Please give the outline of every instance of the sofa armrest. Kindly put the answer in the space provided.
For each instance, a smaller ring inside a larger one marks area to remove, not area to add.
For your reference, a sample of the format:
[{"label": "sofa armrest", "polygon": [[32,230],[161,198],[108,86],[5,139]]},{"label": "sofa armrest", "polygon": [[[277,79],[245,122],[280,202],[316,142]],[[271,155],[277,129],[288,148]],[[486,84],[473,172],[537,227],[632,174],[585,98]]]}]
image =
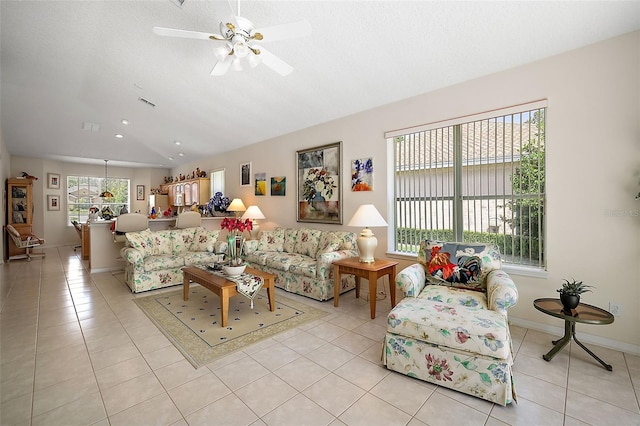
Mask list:
[{"label": "sofa armrest", "polygon": [[129,247],[123,247],[120,252],[121,257],[128,263],[133,266],[134,271],[139,272],[144,272],[144,259],[140,251],[136,249]]},{"label": "sofa armrest", "polygon": [[227,241],[217,241],[214,245],[214,253],[218,254],[222,254],[226,253],[228,249],[228,245]]},{"label": "sofa armrest", "polygon": [[355,250],[340,250],[336,251],[324,253],[317,256],[316,274],[317,278],[325,280],[333,278],[333,267],[332,263],[337,260],[340,260],[358,256],[358,252]]},{"label": "sofa armrest", "polygon": [[507,309],[517,304],[518,296],[518,291],[513,281],[505,271],[501,270],[492,270],[487,277],[487,302],[489,309],[507,314]]},{"label": "sofa armrest", "polygon": [[409,266],[400,271],[396,276],[395,279],[396,286],[403,291],[405,297],[417,297],[425,286],[426,284],[426,271],[422,265],[417,263]]}]

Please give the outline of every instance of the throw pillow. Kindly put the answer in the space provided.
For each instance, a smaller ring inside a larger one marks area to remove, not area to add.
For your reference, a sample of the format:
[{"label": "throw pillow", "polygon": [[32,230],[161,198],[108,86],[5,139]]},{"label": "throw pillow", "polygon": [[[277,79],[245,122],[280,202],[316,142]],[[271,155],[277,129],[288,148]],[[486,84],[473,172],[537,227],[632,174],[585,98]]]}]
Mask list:
[{"label": "throw pillow", "polygon": [[220,233],[220,230],[208,230],[202,227],[198,227],[195,232],[193,240],[189,249],[189,251],[196,252],[201,252],[208,251],[214,247]]},{"label": "throw pillow", "polygon": [[427,279],[434,284],[443,284],[461,288],[484,291],[485,289],[482,284],[484,276],[483,273],[483,261],[480,256],[485,250],[487,246],[483,244],[449,243],[427,241],[423,246],[421,243],[422,258],[428,256],[428,260],[424,266],[427,272]]},{"label": "throw pillow", "polygon": [[299,254],[305,255],[310,257],[315,258],[317,254],[319,241],[322,231],[302,228],[298,232],[298,239],[296,243],[295,252]]},{"label": "throw pillow", "polygon": [[262,231],[257,250],[260,251],[283,252],[284,248],[283,248],[285,239],[284,236],[284,229],[277,229],[272,231]]},{"label": "throw pillow", "polygon": [[141,252],[143,258],[153,255],[153,245],[151,239],[151,231],[147,228],[146,230],[134,232],[128,232],[125,234],[126,244],[127,246],[135,249]]},{"label": "throw pillow", "polygon": [[298,237],[298,229],[284,229],[284,243],[283,248],[285,252],[291,253],[295,253],[295,250]]},{"label": "throw pillow", "polygon": [[194,236],[197,228],[185,228],[183,229],[175,229],[172,231],[173,237],[173,254],[180,255],[189,251],[192,244],[194,240]]},{"label": "throw pillow", "polygon": [[323,231],[319,241],[317,255],[336,251],[339,249],[341,242],[338,236],[334,232],[328,231]]}]

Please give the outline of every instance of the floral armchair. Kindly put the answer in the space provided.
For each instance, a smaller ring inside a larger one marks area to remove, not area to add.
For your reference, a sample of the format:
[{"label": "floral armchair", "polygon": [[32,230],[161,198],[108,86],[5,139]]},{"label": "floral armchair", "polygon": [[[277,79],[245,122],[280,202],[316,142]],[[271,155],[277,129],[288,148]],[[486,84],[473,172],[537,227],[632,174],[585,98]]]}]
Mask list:
[{"label": "floral armchair", "polygon": [[402,270],[396,277],[396,284],[404,293],[405,297],[388,315],[383,357],[384,363],[388,369],[504,405],[516,400],[512,376],[512,354],[511,341],[506,310],[517,303],[518,293],[513,281],[501,268],[500,254],[497,246],[478,243],[446,243],[427,240],[421,243],[418,255],[418,262]]}]

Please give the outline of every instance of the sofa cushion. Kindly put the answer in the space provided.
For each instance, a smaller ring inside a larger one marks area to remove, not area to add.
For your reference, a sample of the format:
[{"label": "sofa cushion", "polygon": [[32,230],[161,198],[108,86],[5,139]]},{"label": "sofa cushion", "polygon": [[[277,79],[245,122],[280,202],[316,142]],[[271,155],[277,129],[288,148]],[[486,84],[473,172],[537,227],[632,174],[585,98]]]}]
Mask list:
[{"label": "sofa cushion", "polygon": [[442,284],[482,291],[486,291],[486,274],[495,269],[500,269],[501,265],[499,250],[496,245],[476,243],[440,242],[427,240],[421,243],[417,260],[426,268],[428,282],[435,284]]},{"label": "sofa cushion", "polygon": [[319,242],[322,231],[310,229],[303,228],[298,231],[297,243],[296,241],[295,251],[296,253],[308,256],[312,258],[315,258],[317,254]]},{"label": "sofa cushion", "polygon": [[502,359],[507,359],[510,354],[509,333],[506,315],[499,312],[487,309],[486,296],[481,293],[439,285],[427,285],[418,298],[403,298],[389,314],[387,320],[387,330],[392,333],[452,348]]},{"label": "sofa cushion", "polygon": [[203,264],[206,265],[215,263],[218,259],[218,254],[206,251],[199,252],[187,252],[182,254],[184,261],[184,266],[199,265]]},{"label": "sofa cushion", "polygon": [[333,252],[338,250],[341,244],[341,240],[334,232],[328,231],[324,231],[321,235],[319,241],[317,255],[318,256],[325,253]]},{"label": "sofa cushion", "polygon": [[332,233],[338,237],[340,241],[340,245],[338,250],[357,250],[357,235],[352,232],[332,231]]},{"label": "sofa cushion", "polygon": [[169,255],[173,254],[173,249],[172,232],[174,231],[168,230],[163,230],[159,231],[155,231],[151,233],[151,238],[153,249],[153,255]]},{"label": "sofa cushion", "polygon": [[317,260],[313,259],[306,256],[298,255],[298,258],[293,260],[289,267],[289,272],[294,274],[301,275],[311,278],[316,278],[317,268]]},{"label": "sofa cushion", "polygon": [[285,252],[291,253],[295,253],[296,244],[298,239],[298,229],[284,229],[284,245],[283,247]]},{"label": "sofa cushion", "polygon": [[299,254],[282,252],[283,253],[270,253],[270,255],[266,257],[266,266],[283,271],[288,271],[291,264],[296,262],[301,257]]},{"label": "sofa cushion", "polygon": [[197,252],[210,251],[214,250],[216,242],[220,233],[220,230],[208,230],[202,227],[198,227],[195,232],[193,240],[189,249],[189,251],[193,252]]},{"label": "sofa cushion", "polygon": [[137,250],[142,254],[143,258],[153,255],[154,247],[152,242],[151,237],[152,232],[148,229],[144,230],[135,232],[129,232],[125,233],[126,244],[131,247]]},{"label": "sofa cushion", "polygon": [[262,231],[261,236],[257,250],[262,251],[280,252],[284,251],[284,230],[280,228],[272,231]]},{"label": "sofa cushion", "polygon": [[272,252],[260,251],[254,251],[245,255],[244,258],[248,262],[263,266],[266,265],[266,261],[268,257],[274,255],[274,253]]},{"label": "sofa cushion", "polygon": [[184,260],[182,256],[168,255],[153,255],[155,256],[150,256],[144,259],[144,270],[147,272],[173,268],[178,268],[184,266]]},{"label": "sofa cushion", "polygon": [[194,240],[194,236],[197,228],[186,228],[182,229],[176,229],[172,230],[173,244],[173,255],[180,255],[188,252],[189,251]]}]

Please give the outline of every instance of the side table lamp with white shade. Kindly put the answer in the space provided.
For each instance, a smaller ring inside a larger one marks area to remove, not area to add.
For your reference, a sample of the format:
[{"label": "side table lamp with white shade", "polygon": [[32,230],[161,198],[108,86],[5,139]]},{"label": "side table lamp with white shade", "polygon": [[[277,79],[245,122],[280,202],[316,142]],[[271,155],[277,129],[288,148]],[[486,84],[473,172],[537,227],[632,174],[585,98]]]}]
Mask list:
[{"label": "side table lamp with white shade", "polygon": [[255,205],[251,205],[242,216],[241,219],[245,220],[250,218],[252,225],[252,229],[250,232],[250,238],[253,240],[257,239],[259,231],[259,226],[257,222],[258,219],[266,219],[266,218],[259,208],[259,207]]},{"label": "side table lamp with white shade", "polygon": [[240,198],[234,198],[226,210],[234,213],[236,217],[239,217],[241,212],[243,212],[247,210],[244,204]]},{"label": "side table lamp with white shade", "polygon": [[363,263],[375,263],[374,255],[377,245],[377,239],[369,228],[372,227],[382,227],[389,226],[373,204],[365,204],[360,206],[348,224],[348,226],[359,227],[364,227],[357,239],[357,245],[360,256],[359,261]]}]

